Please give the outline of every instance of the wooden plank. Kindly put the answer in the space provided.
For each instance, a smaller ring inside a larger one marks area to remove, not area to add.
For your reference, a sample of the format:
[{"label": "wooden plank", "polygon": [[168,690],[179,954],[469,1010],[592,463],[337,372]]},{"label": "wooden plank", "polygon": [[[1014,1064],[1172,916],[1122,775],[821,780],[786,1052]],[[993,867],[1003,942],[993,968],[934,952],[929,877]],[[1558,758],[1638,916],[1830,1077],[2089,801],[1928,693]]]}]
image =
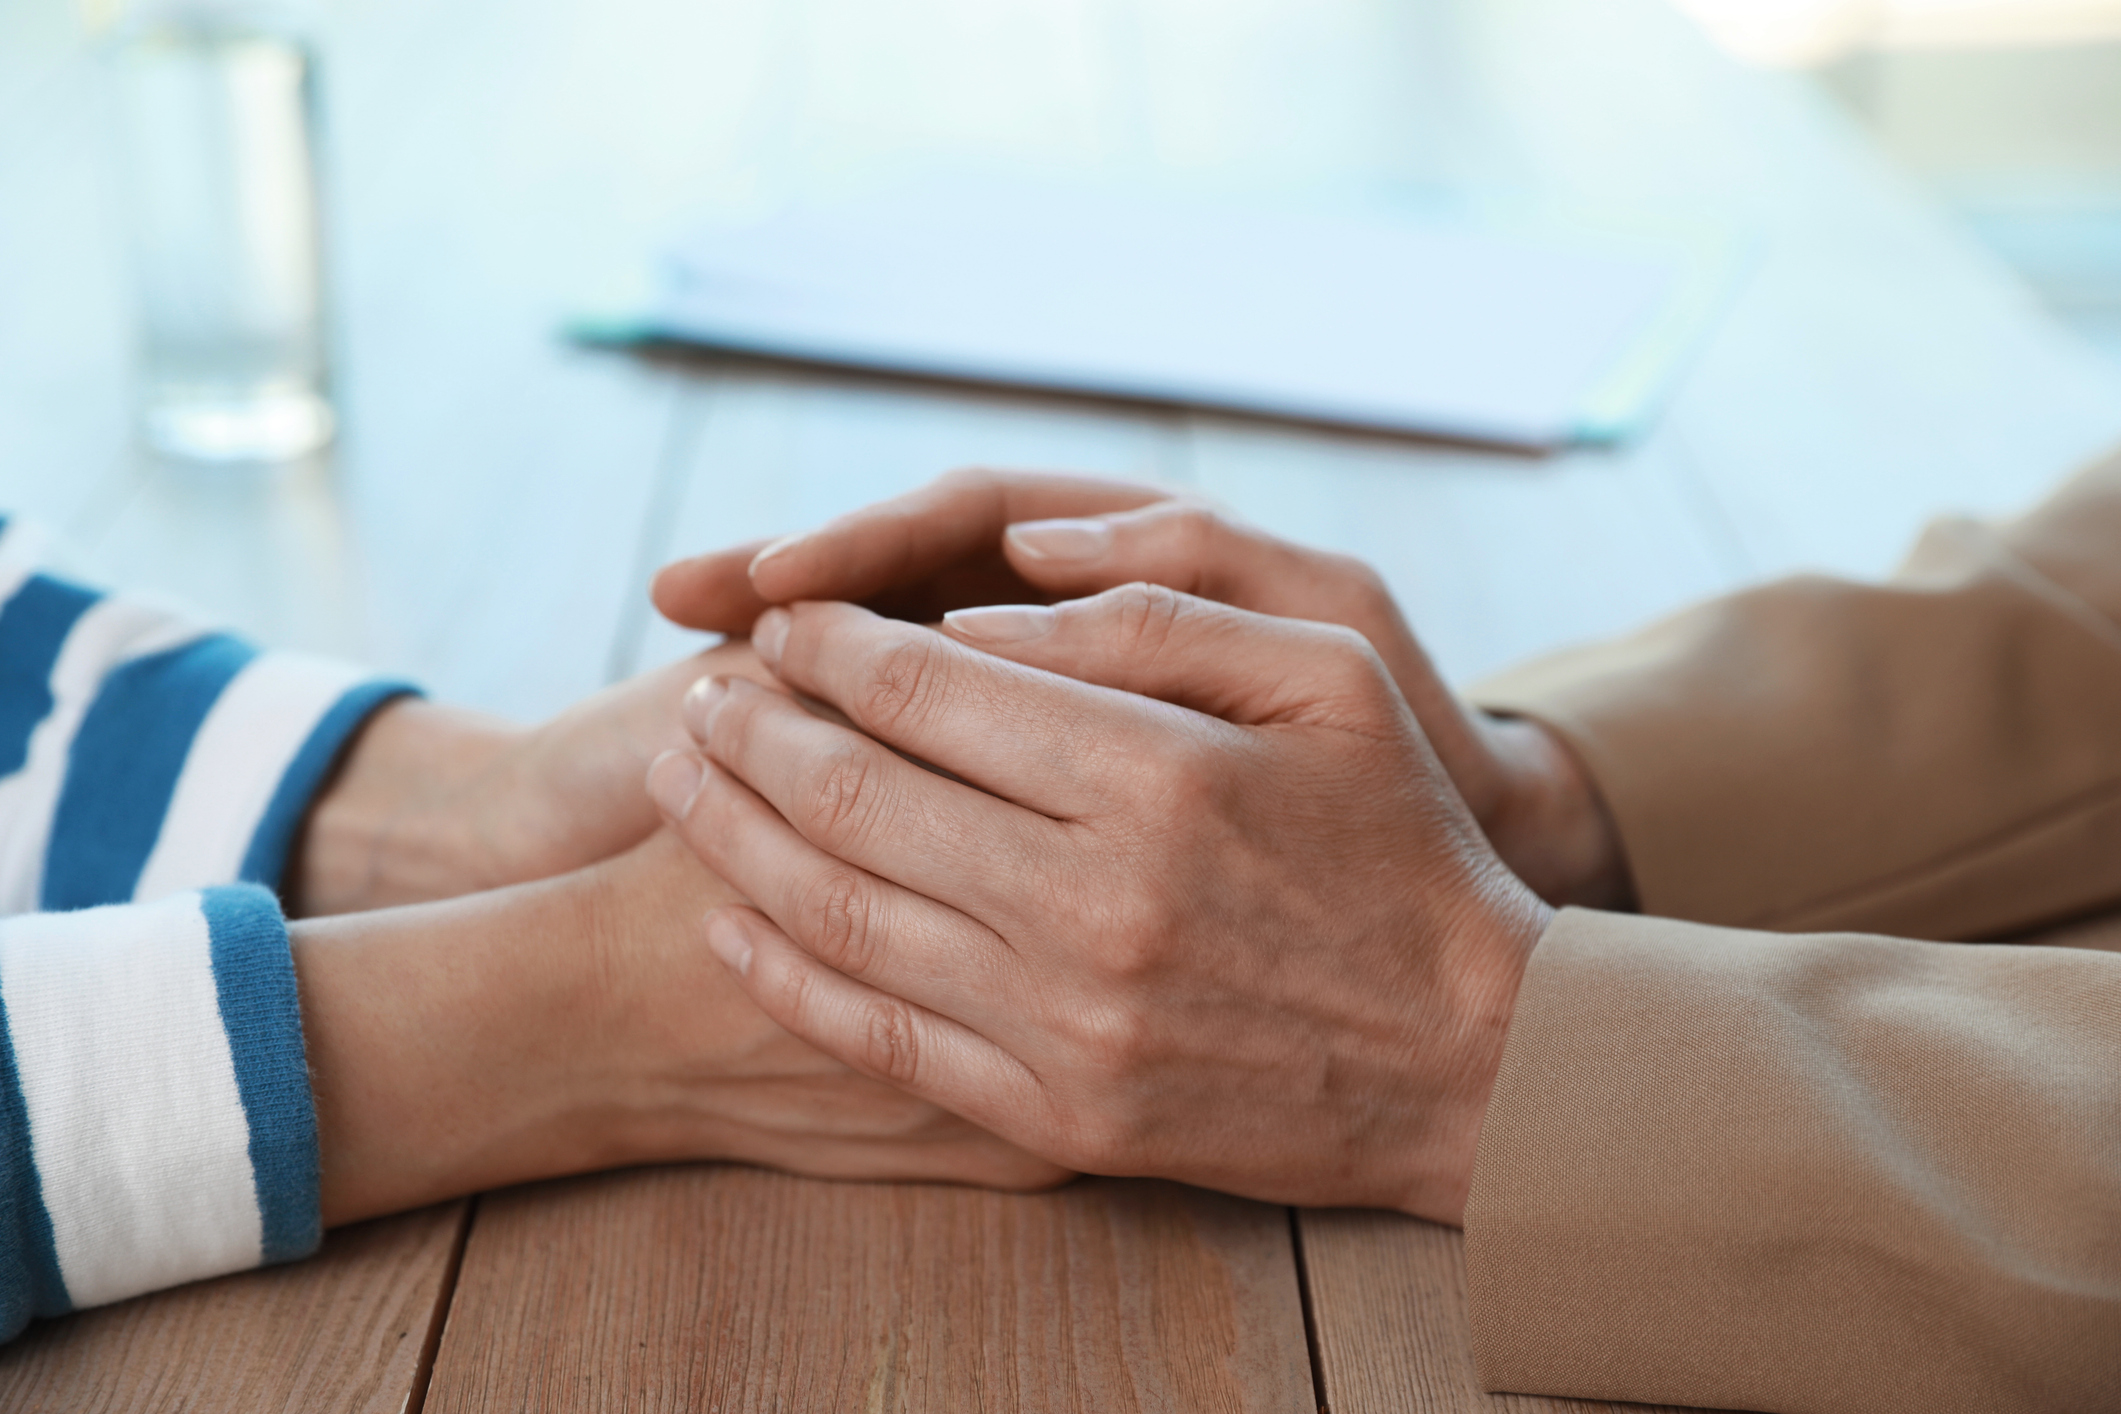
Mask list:
[{"label": "wooden plank", "polygon": [[[568,4],[471,1],[461,7],[382,3],[327,23],[324,85],[330,106],[334,211],[347,234],[335,247],[345,433],[337,465],[375,632],[374,662],[411,676],[442,698],[528,720],[547,716],[603,684],[623,607],[641,593],[633,568],[670,422],[671,388],[651,371],[568,346],[561,321],[590,302],[611,251],[649,248],[631,196],[655,176],[608,153],[663,151],[634,128],[598,129],[621,192],[601,196],[578,158],[588,111],[645,115],[619,67],[592,63],[598,33],[619,17]],[[499,46],[510,58],[499,63],[466,62]]]},{"label": "wooden plank", "polygon": [[1653,1414],[1654,1406],[1487,1394],[1480,1385],[1473,1359],[1462,1233],[1395,1213],[1317,1210],[1298,1213],[1324,1407],[1331,1414],[1467,1414]]},{"label": "wooden plank", "polygon": [[146,1414],[150,1411],[316,1414],[397,1414],[417,1407],[445,1307],[469,1205],[461,1201],[334,1231],[318,1255],[304,1262],[224,1277],[37,1324],[0,1353],[0,1409],[65,1410],[72,1414]]},{"label": "wooden plank", "polygon": [[1196,420],[1189,451],[1198,488],[1248,519],[1291,539],[1352,554],[1379,569],[1447,681],[1462,685],[1531,655],[1574,641],[1614,635],[1742,581],[1750,571],[1678,448],[1660,438],[1620,453],[1587,451],[1532,457],[1383,437],[1317,433],[1203,417]]},{"label": "wooden plank", "polygon": [[1286,1210],[1150,1181],[1087,1181],[1043,1195],[1003,1195],[940,1186],[830,1184],[735,1167],[658,1168],[547,1184],[483,1198],[429,1395],[428,1414],[474,1411],[812,1411],[1188,1411],[1308,1411],[1315,1408]]}]

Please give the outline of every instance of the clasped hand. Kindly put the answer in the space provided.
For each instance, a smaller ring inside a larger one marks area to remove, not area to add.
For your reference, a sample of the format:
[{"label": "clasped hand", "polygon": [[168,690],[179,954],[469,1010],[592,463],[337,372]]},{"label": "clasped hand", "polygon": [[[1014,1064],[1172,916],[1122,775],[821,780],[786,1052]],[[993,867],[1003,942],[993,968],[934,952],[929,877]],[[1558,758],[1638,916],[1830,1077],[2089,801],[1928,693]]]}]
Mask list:
[{"label": "clasped hand", "polygon": [[[770,548],[746,547],[673,566],[657,581],[658,606],[694,627],[755,633],[762,665],[738,644],[624,684],[530,733],[412,701],[378,715],[312,813],[288,882],[295,924],[332,1222],[521,1178],[678,1157],[742,1157],[814,1172],[1041,1185],[1070,1169],[1166,1175],[1287,1202],[1378,1204],[1457,1221],[1518,978],[1553,902],[1624,903],[1628,878],[1609,819],[1568,751],[1534,725],[1482,717],[1445,689],[1376,576],[1352,561],[1286,544],[1148,488],[1060,477],[967,473]],[[654,831],[667,820],[712,873]],[[641,766],[662,749],[649,778],[662,815],[639,792]]]},{"label": "clasped hand", "polygon": [[765,1012],[821,1049],[1063,1165],[1102,1173],[1157,1174],[1278,1201],[1385,1206],[1457,1222],[1519,977],[1551,910],[1496,857],[1375,647],[1352,629],[1246,611],[1161,587],[1132,583],[1081,600],[951,611],[938,632],[842,603],[803,602],[763,614],[753,644],[784,684],[843,713],[852,730],[748,681],[713,677],[687,696],[687,718],[701,748],[662,756],[649,778],[659,804],[693,849],[750,900],[710,914],[707,940]]},{"label": "clasped hand", "polygon": [[318,1119],[323,1217],[331,1225],[504,1184],[629,1164],[730,1158],[828,1176],[943,1179],[1025,1188],[1065,1176],[932,1104],[853,1072],[765,1018],[700,945],[700,917],[738,896],[672,840],[640,786],[647,763],[662,745],[688,740],[677,709],[686,684],[704,672],[764,674],[741,645],[716,650],[612,689],[531,731],[415,700],[400,701],[372,720],[313,809],[286,890],[299,917],[291,928]]}]

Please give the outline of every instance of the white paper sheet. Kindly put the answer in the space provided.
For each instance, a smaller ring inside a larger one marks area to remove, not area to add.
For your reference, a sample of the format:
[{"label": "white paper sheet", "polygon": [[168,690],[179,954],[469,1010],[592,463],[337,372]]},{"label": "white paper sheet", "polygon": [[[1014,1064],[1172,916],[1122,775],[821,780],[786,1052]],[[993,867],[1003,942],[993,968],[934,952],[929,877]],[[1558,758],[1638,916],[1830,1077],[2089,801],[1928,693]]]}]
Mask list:
[{"label": "white paper sheet", "polygon": [[796,209],[756,224],[705,231],[669,255],[651,334],[702,345],[847,366],[1202,406],[1374,428],[1540,447],[1627,437],[1646,417],[1712,311],[1722,255],[1687,242],[1506,229],[1454,218],[1263,209],[1060,188],[933,184],[837,205]]}]

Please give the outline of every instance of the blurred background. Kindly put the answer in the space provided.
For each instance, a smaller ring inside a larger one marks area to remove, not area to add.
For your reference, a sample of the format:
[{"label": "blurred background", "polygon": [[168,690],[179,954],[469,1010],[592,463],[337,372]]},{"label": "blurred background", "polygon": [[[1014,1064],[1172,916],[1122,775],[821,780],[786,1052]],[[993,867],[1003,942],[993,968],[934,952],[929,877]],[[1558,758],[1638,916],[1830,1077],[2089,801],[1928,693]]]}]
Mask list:
[{"label": "blurred background", "polygon": [[[1698,596],[1801,566],[1878,573],[1929,513],[2015,507],[2121,433],[2121,0],[325,0],[273,14],[313,60],[318,337],[334,424],[302,455],[200,460],[155,446],[143,336],[157,275],[143,255],[142,122],[127,100],[122,0],[0,0],[0,506],[50,527],[79,573],[166,590],[268,641],[361,657],[479,706],[532,717],[690,644],[647,612],[645,579],[668,556],[794,528],[968,462],[1071,467],[1191,485],[1281,530],[1376,560],[1456,679],[1572,639],[1613,632]],[[662,250],[704,221],[741,219],[935,170],[1140,183],[1266,203],[1340,197],[1573,213],[1572,220],[1707,223],[1739,234],[1750,261],[1651,429],[1622,447],[1527,454],[1201,413],[924,384],[736,359],[645,357],[570,342],[569,324],[641,309]]]},{"label": "blurred background", "polygon": [[1737,53],[1814,64],[1822,86],[1853,113],[1895,162],[1933,193],[1947,214],[2010,265],[2060,318],[2110,355],[2121,358],[2121,5],[2105,0],[1909,0],[1830,7],[1859,15],[1865,22],[1808,42],[1799,36],[1759,51],[1718,24],[1717,6],[1690,0],[1690,5]]}]

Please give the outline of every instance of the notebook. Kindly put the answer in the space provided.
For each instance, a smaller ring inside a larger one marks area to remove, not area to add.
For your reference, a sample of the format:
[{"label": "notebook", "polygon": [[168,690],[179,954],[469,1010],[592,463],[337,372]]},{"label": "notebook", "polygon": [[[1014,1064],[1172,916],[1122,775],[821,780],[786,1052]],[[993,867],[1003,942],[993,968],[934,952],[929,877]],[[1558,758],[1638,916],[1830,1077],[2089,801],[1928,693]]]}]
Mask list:
[{"label": "notebook", "polygon": [[700,231],[667,253],[652,313],[619,334],[809,362],[1538,448],[1626,439],[1644,425],[1713,317],[1735,267],[1735,244],[1723,238],[1626,235],[1435,214],[1299,209],[1066,187],[931,182]]}]

